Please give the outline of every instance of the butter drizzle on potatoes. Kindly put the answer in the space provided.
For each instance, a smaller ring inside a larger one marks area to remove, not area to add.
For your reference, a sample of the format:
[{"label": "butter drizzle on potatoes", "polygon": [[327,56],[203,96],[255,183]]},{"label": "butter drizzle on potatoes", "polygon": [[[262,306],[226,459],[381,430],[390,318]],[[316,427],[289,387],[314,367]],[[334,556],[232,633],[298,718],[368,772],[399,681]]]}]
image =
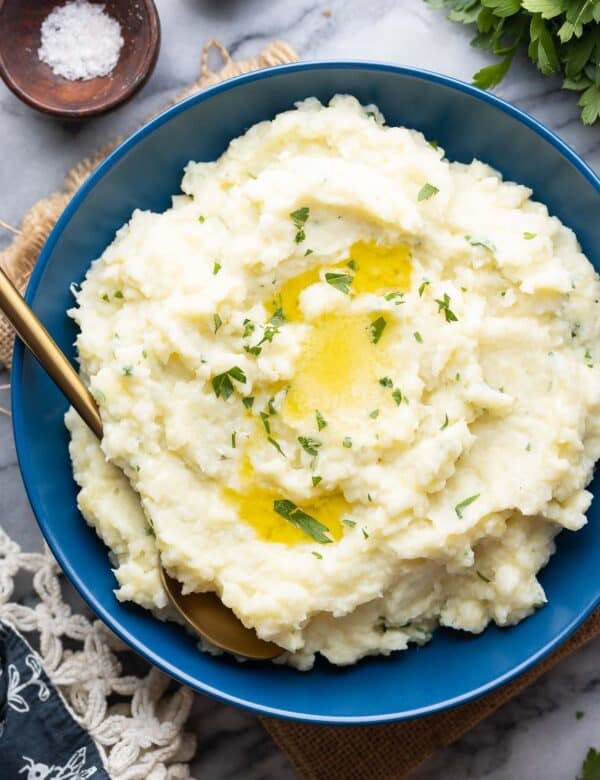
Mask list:
[{"label": "butter drizzle on potatoes", "polygon": [[599,281],[572,232],[531,199],[528,188],[503,181],[497,172],[477,160],[469,165],[447,162],[442,150],[414,130],[387,127],[378,109],[339,95],[325,108],[313,98],[236,138],[218,162],[188,164],[180,194],[164,214],[137,211],[89,271],[71,314],[81,328],[77,343],[83,375],[101,407],[105,433],[101,449],[72,410],[66,415],[81,511],[112,550],[119,597],[161,612],[167,603],[156,572],[157,557],[187,591],[215,590],[244,623],[288,650],[287,661],[301,669],[310,669],[317,651],[337,665],[427,641],[438,624],[478,633],[492,620],[501,626],[516,623],[546,601],[536,575],[552,553],[556,532],[581,528],[592,496],[585,490],[600,452]]}]

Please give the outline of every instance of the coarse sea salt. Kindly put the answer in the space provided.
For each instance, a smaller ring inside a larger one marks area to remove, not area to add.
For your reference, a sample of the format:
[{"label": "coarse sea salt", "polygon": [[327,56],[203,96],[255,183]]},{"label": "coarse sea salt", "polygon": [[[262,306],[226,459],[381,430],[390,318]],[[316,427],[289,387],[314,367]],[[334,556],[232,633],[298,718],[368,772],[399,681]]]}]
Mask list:
[{"label": "coarse sea salt", "polygon": [[41,27],[41,44],[38,50],[38,58],[47,64],[55,74],[70,80],[86,80],[110,74],[117,63],[123,43],[120,23],[104,11],[104,5],[91,3],[86,0],[74,0],[54,9],[46,18]]}]

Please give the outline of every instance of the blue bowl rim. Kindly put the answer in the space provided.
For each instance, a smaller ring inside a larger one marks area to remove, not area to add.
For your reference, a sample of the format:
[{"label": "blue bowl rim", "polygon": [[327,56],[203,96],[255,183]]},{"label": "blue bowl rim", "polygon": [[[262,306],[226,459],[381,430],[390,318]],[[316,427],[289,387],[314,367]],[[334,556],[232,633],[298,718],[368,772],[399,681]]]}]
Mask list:
[{"label": "blue bowl rim", "polygon": [[[366,716],[319,716],[260,705],[214,688],[175,668],[149,648],[141,648],[138,640],[116,621],[108,610],[98,603],[93,593],[63,554],[35,494],[27,453],[27,445],[24,428],[24,409],[20,390],[25,350],[18,338],[15,344],[12,375],[17,378],[12,387],[12,419],[17,458],[28,498],[41,531],[52,552],[63,570],[82,597],[97,615],[127,644],[149,662],[183,684],[226,703],[235,705],[260,715],[324,725],[358,725],[391,723],[431,715],[469,702],[492,691],[520,675],[543,659],[564,642],[584,621],[600,603],[600,596],[594,599],[559,633],[535,653],[509,671],[476,688],[436,704],[401,712]],[[435,83],[466,94],[491,105],[523,124],[557,149],[600,194],[600,178],[566,142],[525,111],[492,94],[455,78],[423,69],[365,60],[325,60],[294,63],[267,68],[221,82],[179,102],[157,115],[121,143],[94,171],[76,192],[60,216],[43,247],[30,279],[25,297],[30,304],[36,295],[43,273],[58,239],[86,196],[94,187],[127,152],[148,134],[191,106],[209,99],[214,95],[234,89],[239,85],[274,77],[282,73],[315,70],[354,69],[395,73]]]}]

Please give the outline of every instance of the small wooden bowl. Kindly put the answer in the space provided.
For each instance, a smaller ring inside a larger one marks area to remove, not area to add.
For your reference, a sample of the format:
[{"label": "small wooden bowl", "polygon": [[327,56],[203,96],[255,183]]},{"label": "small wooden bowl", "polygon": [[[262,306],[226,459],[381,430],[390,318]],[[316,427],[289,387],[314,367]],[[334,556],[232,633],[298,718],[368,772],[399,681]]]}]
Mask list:
[{"label": "small wooden bowl", "polygon": [[71,119],[83,119],[110,111],[130,98],[147,81],[155,66],[160,46],[160,24],[157,10],[152,0],[101,0],[107,12],[119,22],[124,41],[118,62],[111,74],[104,77],[72,81],[54,74],[48,65],[39,60],[37,53],[40,43],[42,22],[55,7],[65,4],[65,0],[0,0],[0,75],[10,89],[21,99],[35,109],[59,117]]}]

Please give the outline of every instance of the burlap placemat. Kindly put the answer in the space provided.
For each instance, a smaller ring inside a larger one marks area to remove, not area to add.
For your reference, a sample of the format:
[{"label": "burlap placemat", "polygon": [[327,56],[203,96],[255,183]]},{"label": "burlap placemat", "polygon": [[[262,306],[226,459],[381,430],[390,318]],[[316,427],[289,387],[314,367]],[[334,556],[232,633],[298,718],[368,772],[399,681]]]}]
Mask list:
[{"label": "burlap placemat", "polygon": [[[512,682],[475,701],[433,716],[391,725],[362,727],[321,727],[263,718],[262,722],[278,744],[287,754],[306,780],[382,780],[403,778],[436,750],[451,743],[554,666],[600,633],[600,608],[585,623],[560,649]],[[0,219],[0,226],[15,233],[13,241],[0,255],[0,265],[9,274],[20,290],[24,290],[40,250],[57,219],[74,192],[98,164],[122,139],[118,139],[93,157],[83,161],[68,173],[63,190],[39,201],[28,212],[18,230]],[[200,79],[174,98],[173,103],[205,87],[239,74],[262,68],[297,60],[297,55],[286,43],[278,41],[268,45],[258,57],[234,62],[221,44],[212,40],[203,49]],[[9,325],[0,314],[0,363],[10,367],[13,341],[13,335]],[[223,65],[218,71],[210,70],[208,58],[213,48],[222,56]]]}]

